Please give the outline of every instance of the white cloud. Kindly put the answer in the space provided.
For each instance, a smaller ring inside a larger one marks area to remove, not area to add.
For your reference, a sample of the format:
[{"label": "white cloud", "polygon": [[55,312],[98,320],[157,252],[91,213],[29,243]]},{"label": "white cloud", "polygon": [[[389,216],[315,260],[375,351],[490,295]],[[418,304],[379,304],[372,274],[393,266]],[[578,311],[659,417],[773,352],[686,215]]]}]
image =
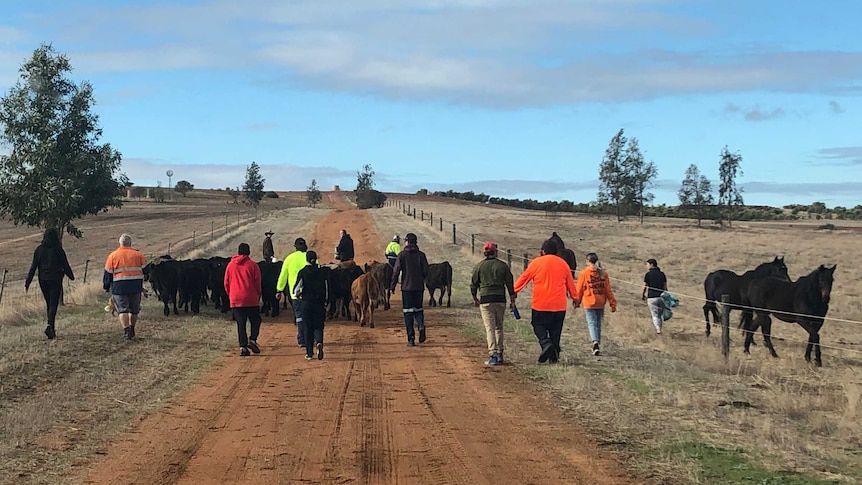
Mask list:
[{"label": "white cloud", "polygon": [[[661,37],[663,46],[670,40],[702,39],[717,28],[698,18],[672,13],[673,0],[424,0],[408,3],[399,0],[257,1],[252,9],[228,0],[216,0],[201,4],[136,7],[74,8],[40,17],[25,29],[46,28],[56,33],[56,49],[69,54],[76,69],[82,73],[196,69],[239,70],[309,88],[370,93],[390,98],[435,99],[502,108],[648,99],[672,95],[766,91],[844,94],[862,90],[862,52],[750,50],[714,42],[708,51],[662,50],[626,39]],[[16,53],[12,63],[0,63],[0,81],[22,60]],[[9,57],[0,44],[0,61]]]}]

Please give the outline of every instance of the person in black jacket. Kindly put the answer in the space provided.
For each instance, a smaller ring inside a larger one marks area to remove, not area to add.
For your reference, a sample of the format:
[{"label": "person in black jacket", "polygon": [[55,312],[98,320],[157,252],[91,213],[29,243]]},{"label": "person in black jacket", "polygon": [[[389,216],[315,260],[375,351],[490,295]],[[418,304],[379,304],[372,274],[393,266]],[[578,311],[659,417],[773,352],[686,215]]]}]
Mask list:
[{"label": "person in black jacket", "polygon": [[414,320],[419,330],[419,342],[424,343],[426,339],[426,330],[423,307],[424,282],[429,272],[429,265],[425,254],[418,249],[417,236],[413,233],[408,233],[405,237],[406,244],[396,260],[390,285],[390,290],[394,292],[401,273],[401,283],[403,312],[407,334],[408,346],[415,346]]},{"label": "person in black jacket", "polygon": [[47,228],[44,233],[43,240],[35,250],[32,263],[25,282],[25,292],[28,292],[34,276],[38,269],[38,279],[47,307],[47,326],[44,332],[48,339],[52,339],[56,337],[55,326],[55,320],[62,292],[62,281],[65,274],[71,281],[75,278],[59,238],[59,234],[56,228]]},{"label": "person in black jacket", "polygon": [[317,359],[321,361],[324,357],[323,340],[325,306],[328,299],[328,275],[327,270],[318,266],[316,251],[307,251],[305,255],[308,264],[299,271],[294,288],[294,294],[302,308],[306,353],[305,359],[310,361],[313,357],[313,350],[316,343]]},{"label": "person in black jacket", "polygon": [[335,256],[338,261],[346,261],[354,259],[354,244],[352,238],[344,228],[340,232],[340,239],[335,252]]}]

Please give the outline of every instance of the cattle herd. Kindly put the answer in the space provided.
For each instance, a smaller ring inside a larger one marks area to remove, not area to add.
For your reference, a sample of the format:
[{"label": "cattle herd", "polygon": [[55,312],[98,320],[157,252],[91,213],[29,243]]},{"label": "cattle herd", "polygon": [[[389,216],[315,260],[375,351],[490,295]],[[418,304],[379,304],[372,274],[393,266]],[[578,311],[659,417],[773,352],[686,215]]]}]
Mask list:
[{"label": "cattle herd", "polygon": [[[144,267],[145,281],[149,281],[156,296],[163,305],[163,315],[178,314],[181,306],[186,313],[199,314],[201,304],[206,305],[210,302],[224,314],[229,311],[229,303],[223,282],[226,267],[232,258],[218,256],[185,260],[176,260],[167,254],[156,258]],[[374,327],[373,312],[381,304],[387,311],[390,307],[390,284],[393,278],[392,267],[387,263],[373,261],[360,266],[353,261],[321,265],[328,272],[329,298],[327,305],[327,319],[341,318],[352,319],[364,326],[368,324]],[[285,298],[281,308],[277,296],[277,282],[282,266],[282,261],[269,262],[260,260],[262,287],[260,308],[263,315],[276,318],[282,309],[286,309],[291,298]],[[451,306],[452,268],[448,260],[441,263],[431,264],[425,283],[430,295],[429,305],[442,304],[444,294],[448,295],[447,306]],[[439,289],[439,298],[435,301],[434,294]]]}]

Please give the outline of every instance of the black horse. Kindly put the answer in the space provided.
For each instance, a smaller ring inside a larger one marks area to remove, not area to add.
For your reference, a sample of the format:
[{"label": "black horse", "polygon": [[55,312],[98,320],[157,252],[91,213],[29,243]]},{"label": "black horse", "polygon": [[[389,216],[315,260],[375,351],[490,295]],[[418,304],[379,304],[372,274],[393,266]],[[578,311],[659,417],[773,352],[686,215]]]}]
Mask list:
[{"label": "black horse", "polygon": [[558,234],[554,231],[549,239],[555,241],[557,244],[558,249],[556,254],[566,261],[572,273],[573,278],[577,279],[577,275],[576,271],[577,267],[576,258],[574,251],[566,247],[563,241]]},{"label": "black horse", "polygon": [[704,282],[705,297],[706,301],[703,308],[706,324],[705,336],[711,336],[711,327],[709,317],[712,313],[714,325],[719,323],[719,314],[716,303],[721,301],[721,296],[725,294],[729,295],[729,303],[731,309],[742,303],[742,294],[754,279],[770,277],[780,278],[786,281],[790,281],[786,265],[784,263],[784,258],[775,257],[773,261],[760,264],[754,270],[750,270],[741,275],[728,270],[719,270],[709,273]]},{"label": "black horse", "polygon": [[815,352],[815,366],[822,366],[819,332],[823,324],[828,309],[835,265],[830,268],[820,265],[817,269],[793,282],[772,278],[760,279],[752,282],[743,294],[743,304],[746,308],[743,312],[743,327],[746,333],[745,344],[745,353],[749,353],[749,347],[756,331],[760,326],[765,345],[773,357],[777,357],[771,341],[771,314],[780,320],[787,322],[796,322],[805,329],[809,336],[804,359],[810,363],[812,348]]}]

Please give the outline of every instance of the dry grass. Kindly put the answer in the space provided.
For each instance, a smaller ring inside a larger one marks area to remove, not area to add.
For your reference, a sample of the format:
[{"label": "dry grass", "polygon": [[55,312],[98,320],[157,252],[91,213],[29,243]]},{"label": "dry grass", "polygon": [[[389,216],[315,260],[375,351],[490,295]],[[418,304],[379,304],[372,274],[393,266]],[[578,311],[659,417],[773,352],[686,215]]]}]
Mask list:
[{"label": "dry grass", "polygon": [[[389,232],[415,231],[432,262],[447,258],[455,267],[457,314],[471,333],[482,339],[481,322],[469,299],[469,271],[482,256],[470,253],[470,234],[477,234],[476,243],[494,239],[503,249],[512,249],[514,273],[519,274],[523,264],[516,256],[525,253],[535,256],[542,241],[556,230],[577,254],[581,268],[585,252],[596,251],[609,271],[621,309],[615,314],[607,313],[603,333],[605,356],[594,359],[587,351],[588,336],[582,311],[568,312],[563,341],[563,367],[534,366],[537,349],[527,320],[509,322],[509,335],[515,335],[519,346],[509,349],[509,358],[545,384],[564,409],[596,431],[597,439],[621,453],[633,470],[652,483],[728,483],[708,477],[705,455],[728,461],[719,453],[689,453],[691,447],[678,447],[678,443],[703,443],[730,450],[742,449],[747,458],[778,472],[809,474],[824,479],[854,483],[862,477],[860,406],[862,395],[862,324],[828,319],[821,333],[825,367],[813,368],[802,359],[807,335],[798,325],[777,322],[772,326],[780,359],[772,359],[761,345],[752,348],[751,357],[741,353],[742,335],[733,331],[731,356],[726,363],[720,354],[719,329],[709,339],[704,336],[702,285],[706,273],[722,267],[740,272],[783,254],[793,279],[806,274],[820,264],[838,264],[829,317],[862,322],[862,309],[858,300],[862,271],[852,265],[861,235],[854,231],[817,231],[817,224],[775,224],[735,223],[733,229],[698,228],[688,220],[649,220],[641,224],[577,215],[547,215],[535,212],[426,199],[409,202],[417,207],[417,221],[391,206],[380,211],[377,225]],[[646,306],[640,299],[645,258],[657,257],[681,303],[661,337],[654,334]],[[457,223],[459,246],[452,246],[452,222]],[[750,403],[749,409],[720,404],[734,401]],[[528,307],[528,291],[521,298],[521,307]],[[435,217],[433,229],[427,219],[430,211]],[[419,221],[419,210],[425,210],[426,221]],[[444,231],[439,231],[439,217],[444,218]]]},{"label": "dry grass", "polygon": [[[58,339],[49,342],[43,335],[45,311],[37,282],[26,296],[0,303],[0,346],[6,350],[0,357],[0,483],[36,483],[53,484],[65,482],[69,468],[103,451],[109,440],[126,429],[130,422],[162,407],[226,354],[235,352],[236,329],[228,317],[206,307],[198,317],[184,315],[163,317],[160,302],[145,299],[138,327],[138,340],[125,341],[117,319],[104,311],[106,295],[101,289],[101,268],[87,284],[78,279],[67,287],[65,306],[60,309],[57,322]],[[294,235],[311,228],[322,209],[281,209],[235,226],[194,248],[174,253],[178,258],[234,254],[240,241],[258,245],[266,229],[275,230],[277,252],[284,251]],[[166,240],[194,228],[202,216],[194,210],[165,224],[152,224],[137,240]],[[110,219],[117,221],[136,219],[141,215],[132,207],[116,211]],[[121,229],[107,226],[102,229],[113,241]],[[95,248],[100,242],[84,239],[77,247]],[[115,245],[111,242],[99,254],[102,259]],[[66,241],[67,253],[76,254]]]}]

